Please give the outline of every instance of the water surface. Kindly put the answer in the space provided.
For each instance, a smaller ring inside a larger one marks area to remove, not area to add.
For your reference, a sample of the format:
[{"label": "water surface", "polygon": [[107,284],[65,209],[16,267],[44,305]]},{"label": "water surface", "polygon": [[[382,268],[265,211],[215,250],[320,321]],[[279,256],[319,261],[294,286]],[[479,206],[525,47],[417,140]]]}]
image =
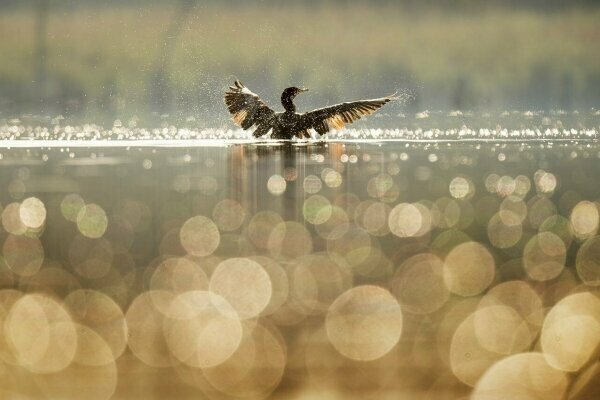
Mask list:
[{"label": "water surface", "polygon": [[[234,140],[222,141],[223,131],[175,130],[181,141],[168,140],[169,125],[140,138],[111,127],[115,137],[94,133],[93,127],[37,129],[15,121],[0,128],[5,141],[0,157],[2,263],[0,267],[0,321],[5,333],[0,342],[0,394],[36,398],[151,398],[295,398],[442,398],[531,395],[582,398],[598,389],[597,349],[600,342],[600,236],[600,149],[594,128],[574,128],[572,138],[556,127],[515,129],[522,136],[482,136],[479,128],[470,138],[442,137],[453,129],[423,129],[411,140],[398,140],[393,130],[361,130],[325,141],[295,143],[251,142],[238,131],[229,131]],[[183,137],[187,132],[204,132],[205,142]]]}]

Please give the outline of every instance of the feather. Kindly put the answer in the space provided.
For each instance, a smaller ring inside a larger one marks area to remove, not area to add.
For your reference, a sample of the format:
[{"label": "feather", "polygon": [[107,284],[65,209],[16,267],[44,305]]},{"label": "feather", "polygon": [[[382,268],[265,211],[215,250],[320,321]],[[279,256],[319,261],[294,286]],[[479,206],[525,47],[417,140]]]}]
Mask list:
[{"label": "feather", "polygon": [[227,107],[232,116],[234,123],[244,129],[249,129],[254,126],[260,127],[264,125],[269,128],[274,124],[275,115],[274,111],[267,106],[260,98],[260,97],[251,91],[238,80],[236,80],[233,86],[230,86],[228,91],[225,93],[224,100]]},{"label": "feather", "polygon": [[384,105],[389,102],[396,99],[394,95],[382,98],[343,103],[332,106],[319,109],[302,114],[298,128],[299,131],[313,129],[322,135],[333,129],[339,130],[344,128],[346,124],[350,124],[363,117],[372,114]]}]

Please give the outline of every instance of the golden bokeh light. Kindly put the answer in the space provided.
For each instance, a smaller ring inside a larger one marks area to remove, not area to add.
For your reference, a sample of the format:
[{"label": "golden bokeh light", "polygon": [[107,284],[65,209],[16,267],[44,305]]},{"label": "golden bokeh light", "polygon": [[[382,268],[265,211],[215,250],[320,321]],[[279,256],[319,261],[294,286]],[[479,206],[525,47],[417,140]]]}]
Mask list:
[{"label": "golden bokeh light", "polygon": [[569,380],[566,374],[549,366],[541,353],[521,353],[502,359],[489,368],[477,383],[472,394],[472,399],[477,400],[522,399],[537,399],[558,400],[564,398],[569,384]]},{"label": "golden bokeh light", "polygon": [[114,220],[120,221],[137,233],[143,232],[149,228],[150,224],[150,219],[152,212],[147,204],[138,200],[127,198],[122,198],[114,205],[113,212]]},{"label": "golden bokeh light", "polygon": [[270,315],[270,319],[278,325],[293,325],[312,315],[320,315],[326,312],[333,301],[342,293],[352,285],[352,276],[347,267],[339,264],[344,260],[328,253],[316,253],[298,258],[285,264],[285,270],[288,285],[287,298],[278,310]]},{"label": "golden bokeh light", "polygon": [[505,175],[500,177],[499,177],[496,183],[494,191],[496,193],[501,197],[505,197],[509,196],[514,193],[516,187],[516,183],[514,179],[509,176]]},{"label": "golden bokeh light", "polygon": [[[197,187],[200,191],[202,193],[206,195],[212,195],[216,193],[219,188],[219,184],[217,180],[212,176],[202,176],[197,183]],[[181,175],[176,178],[174,182],[174,187],[176,184],[179,191],[187,192],[188,188],[191,187],[191,183],[192,182],[188,183],[189,175]]]},{"label": "golden bokeh light", "polygon": [[76,353],[74,357],[74,361],[82,365],[95,367],[110,364],[114,362],[114,355],[109,346],[101,336],[95,331],[87,326],[74,323],[74,326],[78,337]]},{"label": "golden bokeh light", "polygon": [[556,304],[547,314],[543,324],[540,342],[547,362],[555,368],[565,371],[576,371],[583,367],[596,352],[600,343],[600,300],[595,296],[589,293],[584,292],[567,296]]},{"label": "golden bokeh light", "polygon": [[380,199],[384,197],[389,190],[393,187],[394,183],[393,179],[390,175],[383,173],[385,174],[379,174],[370,179],[367,185],[367,192],[369,196],[373,198]]},{"label": "golden bokeh light", "polygon": [[283,177],[284,177],[286,181],[294,181],[296,180],[298,176],[298,172],[296,168],[294,167],[286,167],[283,172]]},{"label": "golden bokeh light", "polygon": [[9,338],[4,330],[7,329],[6,321],[10,311],[11,311],[12,307],[23,295],[23,293],[17,290],[11,289],[2,289],[0,292],[0,327],[3,333],[0,337],[0,362],[10,365],[18,365],[19,363],[14,352],[12,351]]},{"label": "golden bokeh light", "polygon": [[172,355],[178,360],[192,367],[201,368],[213,367],[224,362],[232,356],[241,344],[243,336],[243,329],[236,310],[222,297],[214,293],[203,291],[189,291],[179,295],[172,300],[166,313],[166,318],[162,326],[165,340]]},{"label": "golden bokeh light", "polygon": [[68,258],[75,271],[82,277],[90,279],[98,279],[103,277],[108,274],[112,266],[114,258],[114,249],[110,242],[103,238],[95,239],[91,239],[82,235],[76,235],[73,239],[69,248]]},{"label": "golden bokeh light", "polygon": [[500,179],[499,175],[495,173],[494,173],[487,175],[484,182],[486,189],[489,193],[497,193],[498,183]]},{"label": "golden bokeh light", "polygon": [[283,305],[287,299],[289,294],[289,282],[287,274],[284,268],[277,261],[265,256],[254,256],[248,258],[260,264],[261,266],[268,275],[271,283],[271,296],[269,302],[261,312],[263,316],[272,314],[278,310]]},{"label": "golden bokeh light", "polygon": [[432,242],[431,246],[435,253],[444,258],[453,248],[462,243],[472,241],[469,235],[458,229],[452,228],[443,231],[438,234]]},{"label": "golden bokeh light", "polygon": [[489,251],[482,245],[476,242],[465,242],[454,247],[446,257],[444,261],[444,281],[449,290],[453,293],[463,296],[471,296],[479,294],[489,286],[494,278],[495,272],[495,263],[493,258]]},{"label": "golden bokeh light", "polygon": [[512,218],[517,217],[519,222],[523,222],[527,216],[528,211],[527,206],[523,200],[519,197],[512,195],[505,198],[500,205],[500,210],[498,213],[505,223],[509,224],[511,221],[504,220],[505,216],[509,215],[510,217],[512,214]]},{"label": "golden bokeh light", "polygon": [[529,192],[531,188],[531,181],[528,177],[523,175],[520,175],[515,178],[515,189],[514,194],[517,196],[522,198],[526,196]]},{"label": "golden bokeh light", "polygon": [[[184,194],[190,191],[191,187],[191,183],[190,176],[186,174],[179,174],[173,178],[172,185],[173,190],[179,193]],[[206,193],[210,193],[216,189],[216,182],[212,181],[208,176],[207,179],[203,180],[200,185],[201,190]]]},{"label": "golden bokeh light", "polygon": [[95,239],[103,236],[108,226],[108,220],[105,212],[102,207],[96,204],[88,204],[81,208],[77,215],[77,226],[81,234],[89,238]]},{"label": "golden bokeh light", "polygon": [[[357,224],[359,225],[373,236],[384,236],[389,233],[388,218],[391,209],[386,203],[373,201],[371,202],[365,202],[357,207],[356,213],[359,214]],[[362,204],[365,207],[361,207]]]},{"label": "golden bokeh light", "polygon": [[443,267],[443,261],[434,255],[426,253],[422,253],[414,256],[406,260],[396,271],[391,283],[392,293],[395,295],[403,309],[409,312],[419,314],[427,314],[435,311],[442,307],[449,297],[450,293],[444,282]]},{"label": "golden bokeh light", "polygon": [[597,318],[584,315],[576,315],[565,318],[544,324],[541,337],[541,345],[548,363],[558,369],[566,371],[577,371],[587,363],[591,356],[596,350],[600,344],[600,324]]},{"label": "golden bokeh light", "polygon": [[324,197],[320,195],[312,195],[304,201],[302,210],[305,220],[311,224],[316,225],[320,225],[328,221],[332,214],[332,207],[330,202]]},{"label": "golden bokeh light", "polygon": [[337,171],[333,169],[329,168],[324,168],[321,174],[321,177],[323,181],[327,186],[331,188],[335,188],[340,187],[343,181],[342,175]]},{"label": "golden bokeh light", "polygon": [[321,314],[326,312],[330,306],[342,293],[351,288],[353,280],[352,274],[348,270],[342,259],[330,255],[326,253],[315,253],[295,260],[291,269],[293,271],[294,285],[290,287],[291,293],[301,305],[306,314]]},{"label": "golden bokeh light", "polygon": [[72,222],[77,222],[77,216],[83,207],[85,207],[85,202],[81,196],[76,193],[72,193],[65,196],[60,203],[60,211],[65,219]]},{"label": "golden bokeh light", "polygon": [[490,289],[480,301],[479,307],[506,306],[512,309],[519,314],[519,316],[529,324],[530,329],[535,330],[541,327],[543,316],[543,306],[541,298],[529,284],[523,281],[517,280],[513,280],[498,284]]},{"label": "golden bokeh light", "polygon": [[221,237],[216,224],[209,218],[200,215],[191,218],[186,221],[181,228],[179,234],[180,242],[184,249],[190,254],[196,256],[206,256],[211,254],[216,250],[219,245]]},{"label": "golden bokeh light", "polygon": [[331,216],[322,224],[315,225],[315,229],[318,235],[323,239],[329,239],[333,240],[342,236],[347,232],[350,227],[349,217],[346,211],[337,206],[332,206],[331,211]]},{"label": "golden bokeh light", "polygon": [[460,176],[453,178],[449,185],[449,191],[452,197],[459,199],[468,199],[473,197],[475,189],[473,183],[470,179]]},{"label": "golden bokeh light", "polygon": [[2,254],[7,266],[16,274],[23,277],[35,275],[41,267],[45,257],[43,245],[39,239],[25,236],[8,235],[5,240],[2,249]]},{"label": "golden bokeh light", "polygon": [[453,199],[446,197],[441,197],[435,201],[432,208],[432,212],[434,216],[434,220],[436,225],[441,228],[449,228],[456,227],[460,221],[461,217],[461,208],[460,203]]},{"label": "golden bokeh light", "polygon": [[267,306],[270,302],[272,294],[272,284],[269,275],[259,263],[248,258],[231,258],[224,261],[216,268],[211,277],[210,282],[210,291],[224,298],[235,310],[240,319],[246,319],[258,316]]},{"label": "golden bokeh light", "polygon": [[150,290],[165,291],[169,291],[177,294],[193,290],[208,290],[208,278],[206,272],[195,262],[187,258],[178,257],[176,258],[168,258],[162,261],[154,271],[151,277],[149,285]]},{"label": "golden bokeh light", "polygon": [[[484,314],[487,311],[477,311],[467,316],[456,329],[451,337],[451,343],[449,349],[449,362],[452,371],[457,378],[464,383],[473,387],[488,368],[503,357],[502,354],[489,350],[480,343],[475,323],[476,316],[480,313]],[[490,342],[495,339],[492,335]],[[487,331],[482,333],[488,334]]]},{"label": "golden bokeh light", "polygon": [[273,175],[268,179],[267,184],[267,188],[269,192],[273,195],[277,196],[281,195],[285,192],[287,184],[285,179],[282,176],[278,175]]},{"label": "golden bokeh light", "polygon": [[207,381],[215,388],[225,395],[237,397],[252,398],[266,398],[276,389],[282,378],[287,360],[286,355],[287,351],[283,341],[278,337],[279,333],[273,326],[268,328],[259,323],[250,328],[245,326],[243,339],[236,351],[224,362],[213,367],[205,368],[202,371]]},{"label": "golden bokeh light", "polygon": [[19,209],[19,214],[21,221],[27,228],[36,229],[40,228],[45,223],[46,217],[46,209],[43,202],[39,199],[34,197],[31,197],[26,199],[20,204]]},{"label": "golden bokeh light", "polygon": [[544,221],[551,217],[555,215],[557,210],[555,205],[548,197],[539,195],[529,199],[527,203],[528,211],[528,220],[530,224],[533,228],[538,229]]},{"label": "golden bokeh light", "polygon": [[[82,325],[78,326],[79,342],[76,359],[84,365],[104,365],[112,362],[122,355],[126,348],[128,337],[128,329],[123,312],[118,304],[103,292],[87,289],[72,291],[65,299],[64,304],[75,322]],[[87,343],[88,339],[91,343],[83,355],[81,345]]]},{"label": "golden bokeh light", "polygon": [[271,255],[275,258],[292,259],[310,253],[313,247],[312,237],[304,225],[294,221],[286,221],[278,224],[270,232],[268,240],[268,247]]},{"label": "golden bokeh light", "polygon": [[530,345],[535,336],[535,331],[531,331],[525,319],[521,317],[517,311],[511,307],[503,305],[492,305],[485,307],[479,307],[477,312],[475,313],[473,322],[477,339],[480,345],[486,349],[495,353],[504,354],[511,354],[526,350]]},{"label": "golden bokeh light", "polygon": [[125,315],[129,335],[127,344],[132,353],[145,364],[154,367],[170,367],[176,363],[169,350],[163,331],[163,323],[166,317],[166,314],[175,296],[171,292],[163,291],[146,291],[134,299],[128,309]]},{"label": "golden bokeh light", "polygon": [[77,332],[69,315],[57,301],[44,295],[36,294],[30,294],[22,297],[14,303],[6,319],[4,329],[6,336],[6,340],[14,353],[16,359],[21,366],[34,373],[54,373],[65,369],[73,361],[77,348]]},{"label": "golden bokeh light", "polygon": [[511,211],[501,211],[497,213],[490,219],[487,227],[488,237],[492,245],[497,248],[503,249],[512,247],[516,245],[522,237],[523,233],[521,218],[516,214]]},{"label": "golden bokeh light", "polygon": [[395,235],[402,238],[415,236],[422,230],[423,224],[423,217],[419,209],[414,205],[405,203],[401,203],[393,208],[390,213],[388,222],[390,231]]},{"label": "golden bokeh light", "polygon": [[318,288],[311,272],[304,263],[298,262],[291,262],[284,264],[288,287],[288,291],[286,298],[278,308],[269,314],[269,319],[277,325],[292,326],[297,324],[306,319],[309,314],[313,313],[315,305],[317,304]]},{"label": "golden bokeh light", "polygon": [[541,232],[530,239],[527,243],[523,251],[523,264],[528,276],[537,281],[546,281],[554,278],[560,274],[565,265],[567,251],[564,242],[556,235],[550,232]]},{"label": "golden bokeh light", "polygon": [[378,359],[388,353],[398,342],[402,332],[403,318],[401,309],[395,298],[389,292],[382,288],[374,286],[357,286],[345,292],[334,301],[329,310],[325,320],[327,335],[334,347],[343,355],[353,360],[365,361]]},{"label": "golden bokeh light", "polygon": [[319,192],[322,188],[322,182],[320,178],[318,176],[314,175],[309,175],[304,178],[303,183],[303,188],[306,193],[311,194],[315,194]]},{"label": "golden bokeh light", "polygon": [[590,238],[582,244],[577,254],[576,261],[576,267],[579,278],[586,284],[592,286],[600,286],[600,236],[595,236]]},{"label": "golden bokeh light", "polygon": [[242,205],[237,201],[230,199],[224,199],[215,205],[212,215],[215,223],[221,231],[235,231],[241,226],[245,218],[245,211]]},{"label": "golden bokeh light", "polygon": [[569,248],[573,240],[573,230],[570,221],[566,218],[560,215],[554,215],[549,217],[544,221],[542,223],[539,228],[539,232],[551,232],[561,238],[565,244],[566,248]]},{"label": "golden bokeh light", "polygon": [[20,215],[20,203],[11,203],[6,205],[2,211],[2,225],[4,229],[11,234],[16,235],[22,235],[27,231],[27,227],[22,221]]},{"label": "golden bokeh light", "polygon": [[576,204],[571,212],[570,217],[570,221],[575,235],[580,238],[587,238],[593,236],[598,232],[600,221],[600,213],[598,204],[588,201],[582,201]]},{"label": "golden bokeh light", "polygon": [[[340,228],[345,231],[342,235],[338,235],[336,231],[332,234],[333,238],[327,241],[327,252],[344,260],[349,266],[355,270],[359,270],[365,264],[372,252],[373,247],[371,237],[366,231],[357,227],[352,227],[349,229],[344,228]],[[373,264],[368,267],[373,268]]]},{"label": "golden bokeh light", "polygon": [[451,298],[443,309],[445,312],[437,325],[437,331],[435,336],[435,340],[432,339],[437,348],[437,353],[445,368],[450,368],[451,363],[450,356],[450,350],[452,339],[456,330],[464,320],[476,311],[480,299],[476,297],[460,298]]},{"label": "golden bokeh light", "polygon": [[354,263],[350,263],[343,258],[339,265],[344,265],[344,267],[350,266],[355,275],[369,279],[380,279],[384,278],[388,279],[393,275],[393,271],[395,266],[390,257],[383,252],[378,241],[374,241],[367,254],[365,259],[360,262]]},{"label": "golden bokeh light", "polygon": [[268,249],[268,245],[269,237],[273,229],[278,225],[284,221],[279,214],[271,211],[260,211],[253,215],[248,224],[247,231],[247,235],[249,239],[254,245],[260,249]]},{"label": "golden bokeh light", "polygon": [[541,193],[551,193],[556,189],[557,185],[557,179],[555,175],[551,173],[547,172],[543,170],[537,170],[534,175],[534,180],[536,187],[537,191]]}]

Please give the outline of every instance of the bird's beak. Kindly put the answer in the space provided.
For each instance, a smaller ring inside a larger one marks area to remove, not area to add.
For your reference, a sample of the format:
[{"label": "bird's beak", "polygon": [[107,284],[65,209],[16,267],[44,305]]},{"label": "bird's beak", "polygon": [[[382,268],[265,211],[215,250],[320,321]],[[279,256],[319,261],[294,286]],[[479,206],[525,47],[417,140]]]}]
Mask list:
[{"label": "bird's beak", "polygon": [[300,90],[299,88],[300,92],[306,92],[310,89],[306,88],[300,88]]}]

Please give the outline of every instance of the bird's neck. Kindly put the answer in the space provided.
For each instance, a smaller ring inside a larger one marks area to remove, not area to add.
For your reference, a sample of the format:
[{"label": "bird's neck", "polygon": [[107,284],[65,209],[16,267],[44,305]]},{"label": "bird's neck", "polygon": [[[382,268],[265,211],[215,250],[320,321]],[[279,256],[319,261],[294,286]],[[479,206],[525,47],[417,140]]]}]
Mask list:
[{"label": "bird's neck", "polygon": [[283,95],[281,98],[281,102],[284,108],[287,112],[295,112],[296,110],[296,108],[293,102],[293,98]]}]

